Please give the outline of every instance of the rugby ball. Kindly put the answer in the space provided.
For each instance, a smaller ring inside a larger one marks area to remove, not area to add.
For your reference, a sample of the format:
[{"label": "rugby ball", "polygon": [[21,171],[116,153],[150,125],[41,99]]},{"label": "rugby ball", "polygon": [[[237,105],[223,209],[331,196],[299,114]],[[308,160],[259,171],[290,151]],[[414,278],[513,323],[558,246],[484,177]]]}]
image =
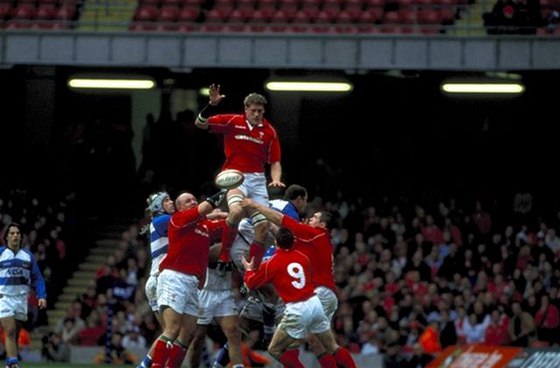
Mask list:
[{"label": "rugby ball", "polygon": [[222,189],[232,189],[236,188],[243,183],[244,179],[244,175],[241,171],[234,169],[226,169],[217,174],[214,180],[214,184],[218,187]]}]

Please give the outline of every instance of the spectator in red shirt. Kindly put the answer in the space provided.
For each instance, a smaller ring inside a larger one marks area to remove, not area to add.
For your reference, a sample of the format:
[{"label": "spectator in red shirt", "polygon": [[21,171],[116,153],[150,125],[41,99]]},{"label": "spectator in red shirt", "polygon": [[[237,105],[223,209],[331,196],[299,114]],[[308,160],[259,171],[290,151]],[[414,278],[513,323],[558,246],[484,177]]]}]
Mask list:
[{"label": "spectator in red shirt", "polygon": [[485,343],[489,345],[505,345],[509,342],[508,329],[509,321],[509,317],[499,309],[497,308],[491,312],[491,316],[490,323],[486,329],[485,339]]},{"label": "spectator in red shirt", "polygon": [[558,328],[560,325],[560,314],[556,305],[550,303],[549,296],[545,294],[541,296],[541,304],[539,309],[535,315],[535,324],[537,328],[537,336],[539,340],[546,341],[549,345],[553,345],[554,342],[558,341]]}]

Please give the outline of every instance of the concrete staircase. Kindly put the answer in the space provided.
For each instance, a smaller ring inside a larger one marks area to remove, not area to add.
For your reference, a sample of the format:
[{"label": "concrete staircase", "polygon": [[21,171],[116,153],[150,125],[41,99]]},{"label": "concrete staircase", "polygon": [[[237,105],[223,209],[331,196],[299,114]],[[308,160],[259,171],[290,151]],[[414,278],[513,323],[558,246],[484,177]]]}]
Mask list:
[{"label": "concrete staircase", "polygon": [[456,36],[486,36],[486,32],[483,23],[483,14],[491,10],[494,4],[493,0],[476,0],[474,3],[466,7],[461,13],[461,18],[455,22],[455,27],[452,28],[449,33]]},{"label": "concrete staircase", "polygon": [[79,20],[79,24],[78,29],[86,31],[127,31],[138,2],[137,0],[87,0],[84,4]]},{"label": "concrete staircase", "polygon": [[88,255],[78,268],[67,281],[67,285],[63,289],[57,300],[54,304],[54,308],[47,310],[48,322],[48,326],[42,326],[34,330],[31,334],[31,349],[36,349],[40,350],[42,346],[41,339],[47,333],[54,330],[58,321],[66,315],[66,312],[76,298],[84,293],[89,285],[95,281],[95,273],[105,262],[109,255],[113,254],[118,246],[122,233],[128,228],[129,224],[115,225],[108,226],[96,234],[96,240],[93,247],[89,249]]}]

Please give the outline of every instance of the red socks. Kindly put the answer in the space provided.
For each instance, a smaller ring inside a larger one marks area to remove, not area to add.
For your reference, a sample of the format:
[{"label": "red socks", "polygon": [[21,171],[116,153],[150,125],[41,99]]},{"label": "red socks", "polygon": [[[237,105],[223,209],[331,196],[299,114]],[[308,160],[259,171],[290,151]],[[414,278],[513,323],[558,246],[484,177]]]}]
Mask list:
[{"label": "red socks", "polygon": [[254,242],[250,245],[249,256],[249,262],[253,257],[254,259],[254,270],[257,270],[260,265],[261,262],[265,252],[264,246],[261,244]]},{"label": "red socks", "polygon": [[160,336],[156,342],[153,355],[152,362],[152,368],[164,368],[171,350],[172,346],[169,340],[164,336]]},{"label": "red socks", "polygon": [[172,347],[169,354],[168,360],[166,366],[166,368],[177,368],[181,367],[181,365],[186,355],[187,351],[187,349],[180,344],[176,342],[175,342]]},{"label": "red socks", "polygon": [[[284,367],[289,368],[305,368],[299,359],[299,349],[293,349],[289,350],[286,350],[279,358],[280,363],[282,363]],[[334,367],[336,368],[336,364]]]},{"label": "red socks", "polygon": [[341,347],[339,347],[334,354],[334,358],[335,358],[337,364],[343,367],[351,368],[355,368],[357,367],[355,362],[352,357],[350,352],[345,348]]},{"label": "red socks", "polygon": [[232,226],[228,223],[223,230],[221,238],[222,246],[219,258],[219,261],[226,263],[231,260],[230,254],[230,250],[234,240],[238,232],[237,225]]},{"label": "red socks", "polygon": [[333,355],[330,354],[325,352],[321,355],[317,357],[317,359],[319,363],[322,368],[337,368],[337,363]]}]

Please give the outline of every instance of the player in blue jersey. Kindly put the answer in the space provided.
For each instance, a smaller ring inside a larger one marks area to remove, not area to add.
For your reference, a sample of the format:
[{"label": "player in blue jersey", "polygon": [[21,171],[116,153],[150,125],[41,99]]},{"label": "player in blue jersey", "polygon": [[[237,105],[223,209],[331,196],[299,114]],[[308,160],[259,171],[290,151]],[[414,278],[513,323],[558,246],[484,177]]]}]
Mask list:
[{"label": "player in blue jersey", "polygon": [[[163,328],[163,321],[159,312],[156,293],[157,285],[157,279],[159,272],[159,265],[163,259],[167,254],[169,244],[168,233],[168,226],[172,215],[176,210],[174,202],[168,193],[163,191],[150,194],[146,202],[148,206],[145,211],[150,215],[151,219],[149,230],[151,261],[150,275],[145,285],[145,293],[150,307],[155,314],[156,318]],[[153,351],[153,344],[147,354],[137,368],[146,368],[151,367]]]},{"label": "player in blue jersey", "polygon": [[45,281],[40,271],[34,255],[27,249],[22,248],[22,236],[20,224],[12,223],[7,226],[4,237],[5,246],[0,247],[0,323],[6,334],[5,346],[6,354],[6,368],[19,368],[17,339],[21,322],[27,321],[28,299],[30,291],[30,284],[34,289],[38,299],[38,306],[41,310],[47,307],[47,297]]}]

